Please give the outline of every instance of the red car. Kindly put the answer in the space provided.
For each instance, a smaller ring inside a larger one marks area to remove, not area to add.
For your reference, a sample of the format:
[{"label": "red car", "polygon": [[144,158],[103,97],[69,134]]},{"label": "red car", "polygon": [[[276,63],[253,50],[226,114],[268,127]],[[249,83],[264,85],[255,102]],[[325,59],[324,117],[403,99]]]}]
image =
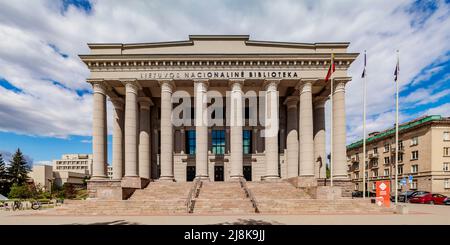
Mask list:
[{"label": "red car", "polygon": [[444,204],[447,199],[447,197],[443,195],[439,194],[432,194],[428,192],[426,193],[420,194],[412,197],[410,200],[411,203],[433,204]]}]

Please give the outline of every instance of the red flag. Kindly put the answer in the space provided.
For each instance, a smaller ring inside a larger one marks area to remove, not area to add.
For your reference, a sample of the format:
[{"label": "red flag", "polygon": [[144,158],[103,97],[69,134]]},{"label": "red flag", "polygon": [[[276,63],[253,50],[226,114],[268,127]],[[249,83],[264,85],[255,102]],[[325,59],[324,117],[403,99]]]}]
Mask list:
[{"label": "red flag", "polygon": [[334,53],[332,53],[331,58],[331,63],[326,76],[325,78],[325,82],[329,82],[328,81],[335,70],[334,55]]}]

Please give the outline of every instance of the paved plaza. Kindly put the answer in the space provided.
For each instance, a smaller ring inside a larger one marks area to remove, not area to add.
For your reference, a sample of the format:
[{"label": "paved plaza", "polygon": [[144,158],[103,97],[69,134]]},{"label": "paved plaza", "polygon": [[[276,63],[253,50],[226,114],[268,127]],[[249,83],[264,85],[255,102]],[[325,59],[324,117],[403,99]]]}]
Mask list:
[{"label": "paved plaza", "polygon": [[386,224],[399,225],[450,225],[450,206],[438,206],[415,204],[407,204],[409,208],[409,214],[405,215],[391,214],[367,215],[255,215],[190,215],[158,216],[51,216],[38,215],[36,211],[0,211],[0,225],[66,225],[71,224],[96,225],[197,225],[220,224],[268,224],[280,225],[284,224],[293,225],[338,225],[342,224],[351,225],[357,225],[361,224],[368,225],[382,225]]}]

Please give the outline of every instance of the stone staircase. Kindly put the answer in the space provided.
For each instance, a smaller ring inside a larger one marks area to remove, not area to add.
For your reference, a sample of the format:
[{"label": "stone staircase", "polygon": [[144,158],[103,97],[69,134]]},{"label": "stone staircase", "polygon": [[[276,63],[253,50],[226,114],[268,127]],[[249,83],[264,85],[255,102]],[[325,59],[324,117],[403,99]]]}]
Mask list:
[{"label": "stone staircase", "polygon": [[313,199],[307,192],[302,189],[297,188],[287,182],[282,181],[280,182],[248,182],[247,185],[252,192],[256,200],[259,211],[263,214],[370,214],[392,212],[388,209],[382,208],[370,203],[370,199],[365,200],[359,199],[354,199],[346,198],[334,200],[329,200]]},{"label": "stone staircase", "polygon": [[255,213],[255,209],[250,200],[246,195],[239,182],[235,181],[231,182],[203,182],[202,188],[200,190],[199,196],[195,200],[193,213],[198,214],[244,214]]},{"label": "stone staircase", "polygon": [[186,214],[186,198],[192,185],[192,182],[177,183],[175,182],[151,182],[145,189],[137,190],[134,193],[128,200],[97,200],[93,199],[89,200],[66,200],[64,205],[61,206],[52,210],[46,210],[46,214],[53,215],[125,215],[144,215],[167,214]]},{"label": "stone staircase", "polygon": [[[194,190],[195,182],[152,182],[144,189],[136,190],[128,200],[101,200],[97,199],[83,200],[66,200],[64,205],[53,209],[43,210],[35,214],[54,215],[68,215],[72,216],[85,215],[172,215],[170,214],[181,215],[190,213],[211,215],[244,214],[253,214],[257,212],[264,214],[372,214],[393,213],[390,209],[382,208],[370,203],[370,199],[349,199],[327,200],[313,199],[306,191],[295,187],[287,182],[246,182],[241,180],[232,182],[213,182],[203,181],[199,186],[200,190]],[[187,202],[189,197],[193,198],[191,202]]]}]

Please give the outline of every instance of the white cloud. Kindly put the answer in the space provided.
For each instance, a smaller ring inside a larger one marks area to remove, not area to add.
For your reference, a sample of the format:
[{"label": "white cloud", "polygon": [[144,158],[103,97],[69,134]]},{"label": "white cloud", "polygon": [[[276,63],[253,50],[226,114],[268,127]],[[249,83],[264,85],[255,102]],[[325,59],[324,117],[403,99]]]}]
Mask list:
[{"label": "white cloud", "polygon": [[[418,84],[441,68],[429,65],[448,58],[450,38],[448,30],[450,29],[449,5],[437,0],[437,9],[433,12],[410,11],[413,1],[402,0],[362,1],[175,1],[129,1],[125,4],[121,1],[95,1],[90,15],[71,6],[62,16],[60,1],[17,1],[0,2],[0,75],[24,92],[16,93],[0,88],[0,130],[35,135],[66,137],[71,134],[90,135],[91,121],[91,94],[77,96],[76,89],[91,89],[85,80],[89,72],[78,58],[78,54],[88,53],[87,42],[148,42],[186,39],[189,34],[250,34],[252,39],[301,42],[351,41],[349,52],[363,52],[366,48],[368,56],[368,110],[369,120],[368,126],[372,130],[379,130],[393,125],[394,92],[393,73],[395,62],[395,50],[399,49],[401,66],[400,81],[402,87],[413,82]],[[361,55],[350,68],[349,73],[354,79],[347,85],[347,98],[348,142],[361,136],[362,105],[362,82],[360,75],[362,68]],[[437,90],[418,90],[416,94],[423,96],[419,103],[433,102],[445,95]],[[64,58],[48,45],[52,44],[69,57]],[[49,79],[59,81],[66,89],[54,85]],[[424,68],[429,69],[424,74],[419,73]],[[414,100],[408,97],[404,100]]]}]

